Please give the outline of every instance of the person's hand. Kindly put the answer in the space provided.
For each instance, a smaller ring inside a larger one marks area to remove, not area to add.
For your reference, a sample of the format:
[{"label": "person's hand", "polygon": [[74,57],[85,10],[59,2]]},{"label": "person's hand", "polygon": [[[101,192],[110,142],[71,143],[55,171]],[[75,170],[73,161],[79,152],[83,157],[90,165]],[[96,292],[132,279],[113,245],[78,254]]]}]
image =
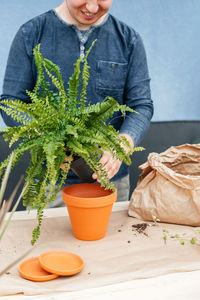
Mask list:
[{"label": "person's hand", "polygon": [[[133,147],[134,149],[134,142],[130,135],[123,133],[125,134],[119,134],[119,136],[125,137],[128,141],[132,149]],[[124,149],[126,152],[126,153],[130,152],[129,148],[128,148],[123,144],[120,145],[124,148]]]},{"label": "person's hand", "polygon": [[[108,151],[104,151],[102,156],[100,160],[100,164],[101,163],[104,170],[106,170],[109,179],[113,178],[118,172],[121,166],[122,162],[119,160],[111,156],[113,155]],[[125,136],[129,142],[131,147],[133,147],[134,149],[134,144],[132,138],[127,134],[119,134],[119,136]],[[98,180],[98,175],[95,173],[93,173],[92,178],[96,180]],[[122,144],[122,146],[128,154],[129,150],[129,149]]]},{"label": "person's hand", "polygon": [[[107,174],[108,174],[108,178],[111,179],[118,171],[120,167],[122,162],[121,161],[117,159],[112,157],[111,153],[108,151],[104,151],[102,157],[101,155],[100,163],[101,163],[104,170],[106,170]],[[98,179],[98,175],[95,173],[93,173],[92,178],[96,180]]]},{"label": "person's hand", "polygon": [[[67,155],[65,158],[65,160],[60,167],[62,170],[67,171],[65,166],[65,162],[68,162],[69,158]],[[70,168],[69,166],[68,170],[68,172]],[[73,160],[73,159],[74,158],[70,159]]]}]

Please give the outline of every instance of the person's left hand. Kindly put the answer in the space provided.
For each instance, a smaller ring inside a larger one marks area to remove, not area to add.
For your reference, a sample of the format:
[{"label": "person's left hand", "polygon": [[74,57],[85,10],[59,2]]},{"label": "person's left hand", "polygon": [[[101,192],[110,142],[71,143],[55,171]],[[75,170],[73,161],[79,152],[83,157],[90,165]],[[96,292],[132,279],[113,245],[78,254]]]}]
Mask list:
[{"label": "person's left hand", "polygon": [[[102,157],[101,156],[100,162],[105,170],[106,170],[109,179],[113,178],[118,172],[122,163],[121,161],[111,156],[113,155],[108,151],[104,151]],[[125,136],[129,142],[132,148],[133,147],[134,149],[134,144],[132,139],[129,135],[125,134],[118,134],[121,136]],[[98,179],[98,175],[95,173],[93,173],[92,178],[96,180]],[[126,151],[126,152],[130,151],[122,145]]]},{"label": "person's left hand", "polygon": [[[102,165],[103,169],[105,169],[108,175],[108,178],[111,179],[118,171],[122,163],[121,161],[117,159],[112,157],[111,153],[108,151],[104,151],[102,156],[100,160],[100,162]],[[97,178],[98,180],[98,175],[95,173],[93,173],[92,178],[96,180]]]}]

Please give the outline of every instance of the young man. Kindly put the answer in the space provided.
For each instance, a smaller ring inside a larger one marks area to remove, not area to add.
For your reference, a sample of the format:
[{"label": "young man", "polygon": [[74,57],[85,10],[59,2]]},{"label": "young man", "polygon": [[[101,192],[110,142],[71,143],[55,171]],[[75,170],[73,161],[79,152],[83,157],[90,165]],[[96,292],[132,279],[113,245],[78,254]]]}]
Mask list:
[{"label": "young man", "polygon": [[[140,36],[131,28],[108,13],[113,1],[114,0],[66,0],[58,7],[34,18],[22,26],[17,33],[11,47],[4,80],[2,99],[12,98],[21,100],[28,103],[30,100],[26,94],[26,90],[32,90],[36,82],[36,69],[33,56],[33,49],[39,42],[41,45],[41,51],[44,57],[49,59],[60,66],[66,86],[69,78],[73,72],[73,64],[80,55],[84,57],[85,53],[95,39],[98,39],[88,58],[88,63],[91,67],[91,75],[88,86],[88,91],[87,95],[90,103],[101,102],[107,96],[112,96],[121,104],[126,104],[138,112],[138,114],[132,113],[127,113],[124,119],[118,112],[114,117],[111,123],[119,132],[120,135],[124,135],[128,140],[133,148],[140,142],[148,128],[153,112],[153,106],[151,98],[149,82],[150,82],[144,47]],[[128,200],[129,192],[129,170],[127,166],[119,161],[112,157],[110,153],[105,151],[100,160],[104,168],[107,170],[109,178],[112,179],[118,189],[118,201]],[[66,184],[80,183],[80,181],[71,170]],[[3,119],[8,126],[13,126],[17,124],[2,112]],[[97,178],[96,174],[93,174],[93,179]]]}]

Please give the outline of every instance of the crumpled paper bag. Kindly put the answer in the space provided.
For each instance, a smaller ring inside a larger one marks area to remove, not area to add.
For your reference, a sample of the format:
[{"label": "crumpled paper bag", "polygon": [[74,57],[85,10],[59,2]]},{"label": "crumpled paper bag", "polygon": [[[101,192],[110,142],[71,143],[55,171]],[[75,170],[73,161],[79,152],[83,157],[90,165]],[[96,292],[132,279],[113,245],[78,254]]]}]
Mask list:
[{"label": "crumpled paper bag", "polygon": [[200,144],[185,144],[180,146],[173,146],[161,153],[150,153],[147,162],[138,167],[142,170],[137,186],[133,192],[130,201],[128,212],[129,216],[135,217],[140,219],[152,221],[154,216],[162,222],[196,226],[200,226]]}]

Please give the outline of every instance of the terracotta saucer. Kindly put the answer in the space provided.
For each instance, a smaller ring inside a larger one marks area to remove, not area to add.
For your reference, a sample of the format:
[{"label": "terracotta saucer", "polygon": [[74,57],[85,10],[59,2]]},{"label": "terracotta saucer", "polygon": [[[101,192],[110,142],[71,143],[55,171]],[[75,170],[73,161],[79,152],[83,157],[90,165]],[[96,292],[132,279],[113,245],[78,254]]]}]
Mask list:
[{"label": "terracotta saucer", "polygon": [[47,271],[58,275],[64,276],[68,276],[73,275],[78,273],[83,269],[84,263],[81,257],[73,253],[68,252],[64,251],[49,251],[44,253],[39,256],[39,261],[42,268]]},{"label": "terracotta saucer", "polygon": [[48,281],[54,279],[58,277],[58,275],[50,273],[42,269],[41,265],[40,265],[38,257],[34,257],[26,260],[21,263],[19,267],[19,272],[22,277],[29,280],[34,281]]}]

